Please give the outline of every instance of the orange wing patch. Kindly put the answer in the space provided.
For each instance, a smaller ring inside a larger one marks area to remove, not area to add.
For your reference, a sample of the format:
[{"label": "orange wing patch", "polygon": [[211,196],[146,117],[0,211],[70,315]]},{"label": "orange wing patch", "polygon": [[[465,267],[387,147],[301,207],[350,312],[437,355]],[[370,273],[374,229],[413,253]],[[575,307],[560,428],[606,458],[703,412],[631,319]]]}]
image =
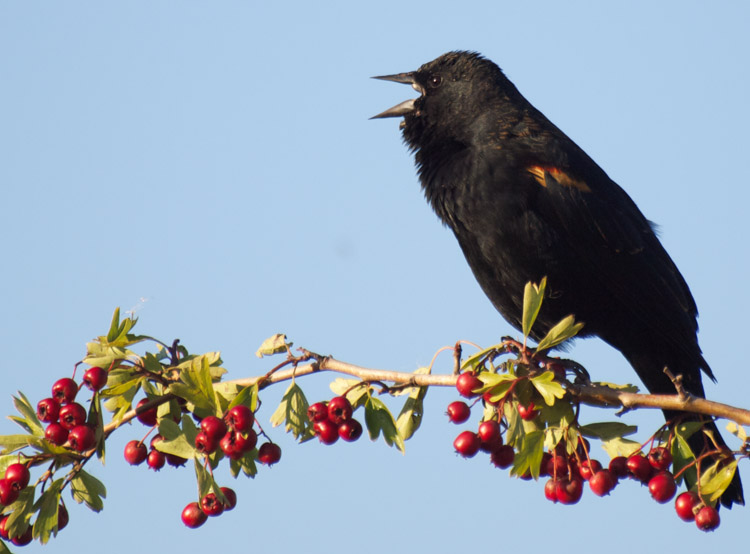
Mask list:
[{"label": "orange wing patch", "polygon": [[527,170],[535,179],[539,184],[546,187],[545,173],[549,173],[559,184],[577,189],[583,192],[591,192],[591,190],[585,182],[570,176],[569,174],[555,167],[535,166],[530,166]]}]

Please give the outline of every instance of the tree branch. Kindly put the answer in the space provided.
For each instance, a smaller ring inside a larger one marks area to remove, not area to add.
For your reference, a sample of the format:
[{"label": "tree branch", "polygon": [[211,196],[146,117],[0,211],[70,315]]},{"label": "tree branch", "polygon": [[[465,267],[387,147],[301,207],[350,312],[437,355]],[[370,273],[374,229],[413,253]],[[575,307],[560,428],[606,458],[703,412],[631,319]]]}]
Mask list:
[{"label": "tree branch", "polygon": [[[594,406],[633,409],[639,408],[676,410],[718,417],[730,420],[742,425],[750,425],[750,410],[747,410],[689,395],[658,395],[626,392],[604,386],[590,385],[568,384],[565,389],[581,403]],[[263,386],[322,371],[331,371],[354,376],[366,381],[386,381],[414,386],[439,386],[454,387],[457,379],[456,375],[419,374],[367,368],[341,361],[331,357],[314,355],[316,362],[277,372],[264,380]],[[250,386],[260,381],[261,377],[252,377],[226,382],[240,386]]]}]

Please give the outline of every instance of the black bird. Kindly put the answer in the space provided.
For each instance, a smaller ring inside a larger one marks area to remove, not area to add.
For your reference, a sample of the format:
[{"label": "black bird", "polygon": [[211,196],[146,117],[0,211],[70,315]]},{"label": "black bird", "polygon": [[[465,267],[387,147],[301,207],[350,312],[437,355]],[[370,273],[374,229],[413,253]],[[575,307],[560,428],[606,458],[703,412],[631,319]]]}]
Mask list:
[{"label": "black bird", "polygon": [[[588,155],[521,95],[496,64],[474,52],[449,52],[411,72],[375,78],[412,85],[421,95],[391,108],[373,118],[400,117],[404,141],[413,152],[424,194],[443,223],[451,228],[480,286],[505,319],[520,330],[524,284],[548,277],[548,294],[534,329],[537,340],[563,318],[571,314],[585,325],[579,336],[598,336],[622,353],[651,393],[675,394],[675,387],[663,369],[682,375],[684,388],[695,396],[705,397],[700,371],[716,380],[697,343],[697,308],[687,284],[658,239],[651,224],[628,195]],[[724,506],[745,503],[738,473],[720,500]],[[711,444],[702,432],[692,436],[691,447],[698,453]],[[718,442],[723,440],[712,421],[706,424]],[[667,419],[697,417],[665,411]]]}]

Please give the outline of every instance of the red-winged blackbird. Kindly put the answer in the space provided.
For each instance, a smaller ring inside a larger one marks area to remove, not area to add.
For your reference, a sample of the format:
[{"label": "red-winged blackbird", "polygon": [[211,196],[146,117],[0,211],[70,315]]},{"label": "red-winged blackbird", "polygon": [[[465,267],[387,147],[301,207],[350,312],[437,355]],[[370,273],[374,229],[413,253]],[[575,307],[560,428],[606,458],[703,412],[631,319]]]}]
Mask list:
[{"label": "red-winged blackbird", "polygon": [[[685,390],[703,398],[701,370],[714,379],[697,341],[697,308],[687,284],[658,239],[652,226],[628,195],[588,155],[523,97],[495,64],[473,52],[450,52],[412,72],[376,78],[412,85],[421,94],[374,117],[404,117],[401,126],[405,142],[414,153],[420,180],[426,197],[443,223],[452,229],[479,284],[500,313],[516,328],[521,327],[522,295],[526,283],[548,277],[548,294],[532,334],[537,340],[569,313],[585,324],[580,336],[596,335],[623,353],[651,393],[674,394],[675,388],[663,368],[682,375]],[[745,504],[738,473],[721,499],[722,505]],[[690,443],[696,454],[711,445],[704,432],[694,434]],[[720,444],[724,442],[711,421],[705,425]],[[667,419],[696,416],[666,412]]]}]

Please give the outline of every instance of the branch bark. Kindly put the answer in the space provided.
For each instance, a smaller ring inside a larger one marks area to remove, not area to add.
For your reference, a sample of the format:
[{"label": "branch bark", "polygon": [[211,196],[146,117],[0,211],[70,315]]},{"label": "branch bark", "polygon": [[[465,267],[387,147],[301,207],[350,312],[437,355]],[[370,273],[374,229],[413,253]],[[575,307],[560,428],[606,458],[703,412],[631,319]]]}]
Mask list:
[{"label": "branch bark", "polygon": [[[566,390],[580,402],[590,406],[632,409],[662,409],[683,411],[727,419],[742,425],[750,425],[750,410],[743,409],[725,404],[689,395],[658,395],[626,392],[604,386],[571,384],[566,386]],[[325,371],[330,371],[354,376],[366,381],[383,381],[412,386],[437,386],[454,387],[457,379],[457,375],[431,374],[418,374],[378,369],[367,368],[328,357],[318,356],[318,361],[274,373],[266,378],[254,377],[235,380],[228,383],[244,386],[252,385],[262,380],[264,386],[302,376]]]}]

